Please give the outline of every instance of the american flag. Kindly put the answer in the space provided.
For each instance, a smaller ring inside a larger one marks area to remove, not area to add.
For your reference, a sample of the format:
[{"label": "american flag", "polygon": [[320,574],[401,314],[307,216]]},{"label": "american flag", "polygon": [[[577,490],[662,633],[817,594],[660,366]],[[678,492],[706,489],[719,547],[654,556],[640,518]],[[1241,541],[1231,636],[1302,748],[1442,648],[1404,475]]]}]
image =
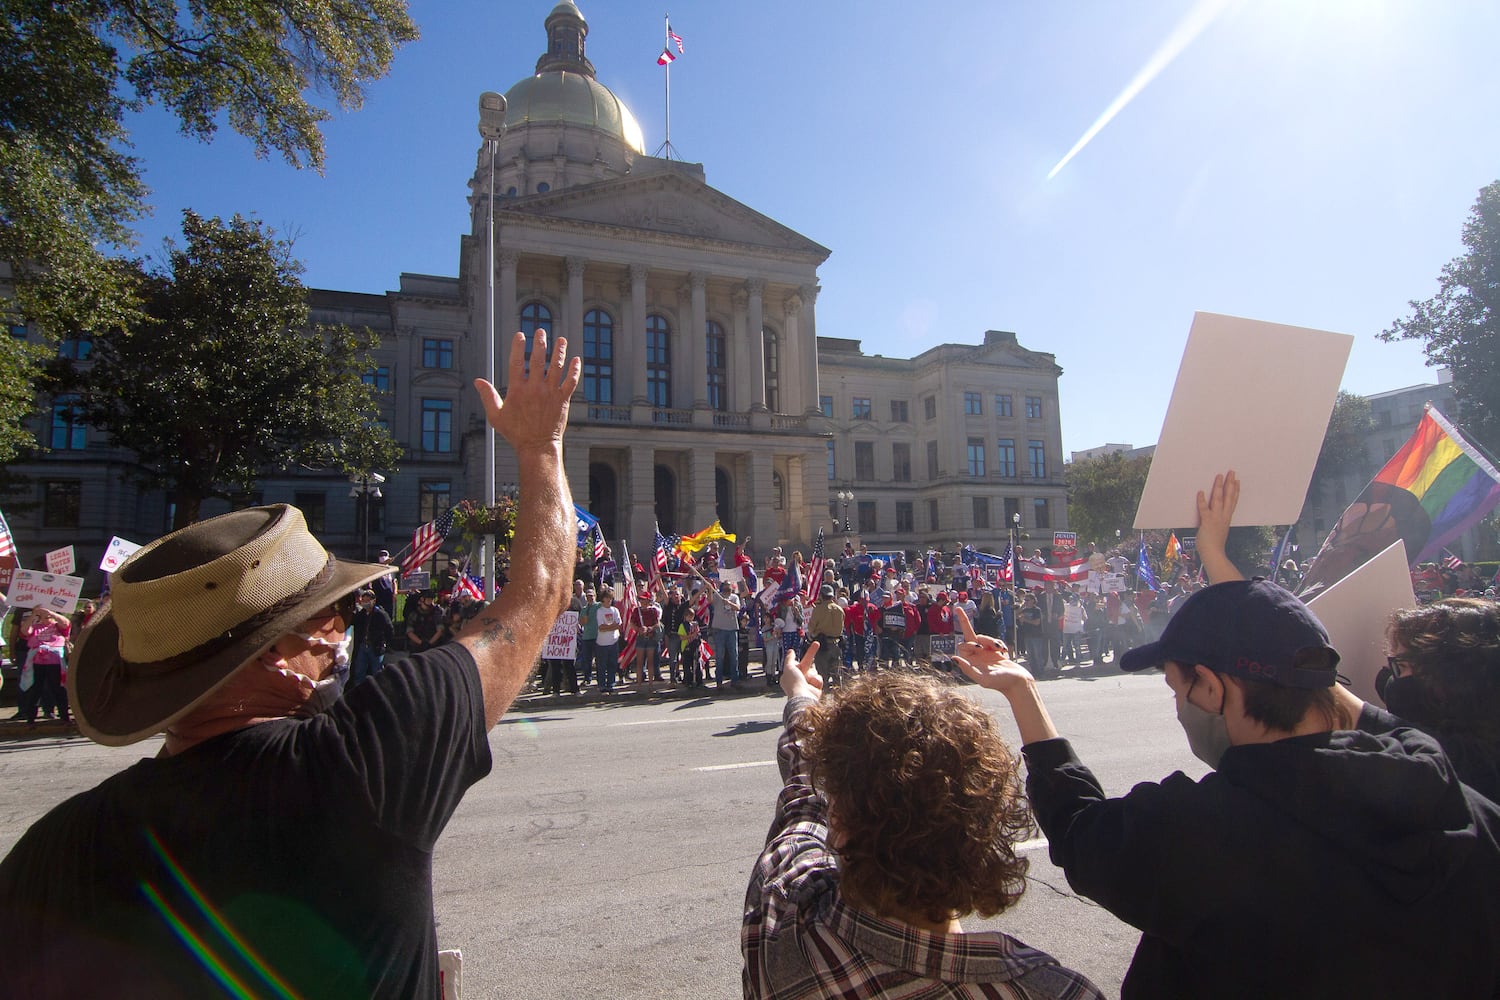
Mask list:
[{"label": "american flag", "polygon": [[619,610],[623,624],[623,634],[619,659],[620,671],[625,671],[634,658],[637,639],[637,629],[635,618],[637,599],[636,585],[628,553],[624,552],[621,564],[624,581]]},{"label": "american flag", "polygon": [[670,40],[676,47],[679,53],[684,53],[683,42],[681,36],[673,32],[668,23],[667,28],[667,35]]},{"label": "american flag", "polygon": [[606,543],[602,534],[602,530],[596,525],[594,529],[595,533],[595,540],[593,548],[593,557],[596,562],[601,561],[605,555]]},{"label": "american flag", "polygon": [[998,576],[1001,581],[1009,582],[1013,580],[1014,573],[1013,572],[1014,550],[1011,542],[1007,542],[1007,545],[1002,556],[1002,565],[999,570]]},{"label": "american flag", "polygon": [[969,574],[972,582],[971,587],[975,590],[983,590],[984,580],[983,568],[976,563],[971,565],[969,569]]},{"label": "american flag", "polygon": [[821,585],[826,565],[824,531],[820,526],[815,540],[807,578],[804,582],[804,597],[806,601],[810,602],[816,598]]},{"label": "american flag", "polygon": [[660,531],[659,526],[654,529],[654,550],[650,572],[650,584],[654,587],[661,581],[667,570],[669,541]]},{"label": "american flag", "polygon": [[479,585],[478,578],[465,574],[461,574],[455,587],[455,593],[465,593],[471,596],[474,600],[483,601],[484,597],[482,589]]},{"label": "american flag", "polygon": [[2,514],[0,514],[0,557],[4,557],[8,556],[12,557],[16,555],[16,551],[12,535],[8,526]]},{"label": "american flag", "polygon": [[1442,564],[1445,569],[1456,571],[1464,566],[1463,561],[1458,557],[1445,549],[1442,561]]},{"label": "american flag", "polygon": [[452,528],[454,519],[454,510],[450,508],[438,516],[435,520],[422,525],[414,533],[411,544],[411,550],[401,563],[402,576],[408,575],[421,567],[440,547]]}]

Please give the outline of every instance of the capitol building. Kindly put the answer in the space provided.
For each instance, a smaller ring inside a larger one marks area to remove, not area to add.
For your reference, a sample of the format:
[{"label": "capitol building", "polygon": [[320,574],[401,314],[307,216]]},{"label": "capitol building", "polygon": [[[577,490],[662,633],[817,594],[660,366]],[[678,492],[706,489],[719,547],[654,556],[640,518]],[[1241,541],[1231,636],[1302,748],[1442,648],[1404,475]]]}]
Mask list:
[{"label": "capitol building", "polygon": [[[401,550],[415,528],[461,499],[483,497],[486,435],[471,379],[484,373],[489,289],[493,288],[496,372],[506,378],[513,331],[560,333],[585,366],[565,442],[565,467],[576,501],[598,516],[607,537],[647,554],[657,523],[664,532],[692,532],[718,519],[763,555],[774,543],[806,550],[821,526],[832,550],[847,535],[877,550],[970,544],[998,552],[1014,521],[1044,544],[1067,523],[1055,357],[1021,346],[1013,332],[976,331],[975,344],[938,344],[907,360],[867,355],[818,311],[819,269],[831,250],[709,185],[703,165],[647,155],[641,128],[629,109],[598,79],[586,53],[587,22],[571,0],[563,0],[544,18],[546,48],[531,72],[506,90],[505,127],[495,144],[480,143],[468,187],[469,222],[453,275],[401,274],[385,295],[313,289],[309,301],[315,323],[369,327],[381,338],[368,379],[381,391],[380,417],[406,452],[364,519],[361,492],[340,475],[300,470],[268,474],[248,502],[295,502],[332,551],[353,559],[380,548]],[[16,469],[36,481],[35,509],[7,511],[25,565],[36,566],[43,551],[74,543],[82,569],[115,534],[143,543],[168,530],[172,499],[131,482],[126,457],[93,428],[59,427],[56,406],[42,399],[37,437],[50,450]],[[516,480],[514,456],[501,440],[494,461],[501,490]],[[204,516],[226,509],[223,501],[205,504]]]}]

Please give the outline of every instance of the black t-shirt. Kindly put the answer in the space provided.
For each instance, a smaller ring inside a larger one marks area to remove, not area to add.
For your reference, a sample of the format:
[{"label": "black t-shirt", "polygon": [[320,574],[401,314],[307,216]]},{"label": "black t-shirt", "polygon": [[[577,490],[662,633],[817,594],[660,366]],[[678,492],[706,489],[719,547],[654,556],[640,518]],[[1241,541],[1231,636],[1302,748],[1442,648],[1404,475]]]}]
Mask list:
[{"label": "black t-shirt", "polygon": [[232,995],[231,981],[251,996],[435,998],[438,984],[431,873],[432,848],[468,788],[492,767],[478,673],[467,648],[454,644],[394,662],[316,718],[261,723],[205,741],[174,757],[146,759],[59,805],[31,827],[0,865],[0,992],[34,998],[91,996],[189,998]]}]

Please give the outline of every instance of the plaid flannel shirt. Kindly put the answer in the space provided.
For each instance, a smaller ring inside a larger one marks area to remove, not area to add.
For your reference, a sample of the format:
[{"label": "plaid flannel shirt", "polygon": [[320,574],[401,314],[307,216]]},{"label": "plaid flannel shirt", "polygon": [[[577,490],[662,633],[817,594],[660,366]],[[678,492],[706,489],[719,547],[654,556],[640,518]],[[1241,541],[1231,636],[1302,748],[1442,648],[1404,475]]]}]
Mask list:
[{"label": "plaid flannel shirt", "polygon": [[1102,1000],[1102,993],[1082,975],[1060,966],[1054,958],[1000,932],[932,933],[854,908],[841,899],[836,858],[829,847],[825,802],[812,788],[801,749],[791,734],[792,724],[812,699],[794,698],[786,706],[777,757],[784,783],[765,847],[750,877],[741,936],[744,997],[798,1000],[836,996],[846,1000],[869,997],[933,1000],[951,998]]}]

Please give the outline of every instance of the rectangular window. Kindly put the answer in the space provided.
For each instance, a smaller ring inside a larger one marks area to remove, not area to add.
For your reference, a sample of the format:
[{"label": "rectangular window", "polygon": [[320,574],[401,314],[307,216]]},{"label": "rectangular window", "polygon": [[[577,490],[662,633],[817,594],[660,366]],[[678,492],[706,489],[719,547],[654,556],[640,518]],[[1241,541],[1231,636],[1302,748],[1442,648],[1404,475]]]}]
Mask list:
[{"label": "rectangular window", "polygon": [[56,396],[52,407],[50,436],[49,438],[51,450],[83,450],[87,444],[87,429],[76,393]]},{"label": "rectangular window", "polygon": [[[722,327],[714,322],[709,322],[706,337],[707,385],[707,399],[710,409],[719,412],[726,412],[728,408],[726,338]],[[768,407],[774,409],[768,396],[767,403]]]},{"label": "rectangular window", "polygon": [[314,535],[321,535],[326,529],[326,511],[327,493],[321,492],[294,492],[294,505],[302,511],[308,528]]},{"label": "rectangular window", "polygon": [[982,415],[982,401],[981,394],[977,392],[964,392],[964,399],[965,415]]},{"label": "rectangular window", "polygon": [[929,499],[927,503],[929,523],[929,530],[935,532],[940,530],[939,519],[939,507],[937,499]]},{"label": "rectangular window", "polygon": [[92,350],[92,339],[86,335],[79,337],[72,337],[62,340],[59,345],[58,353],[60,357],[77,361],[87,360],[91,356]]},{"label": "rectangular window", "polygon": [[70,479],[66,480],[48,480],[43,482],[43,497],[42,526],[46,528],[78,528],[80,522],[82,487],[81,480]]},{"label": "rectangular window", "polygon": [[907,400],[890,400],[891,419],[893,423],[909,423],[909,408]]},{"label": "rectangular window", "polygon": [[835,442],[831,440],[827,442],[827,476],[829,481],[833,481],[837,478],[836,473],[836,453]]},{"label": "rectangular window", "polygon": [[1016,448],[1014,439],[998,439],[998,459],[997,474],[1003,477],[1016,477]]},{"label": "rectangular window", "polygon": [[1035,522],[1034,526],[1038,529],[1050,529],[1050,508],[1049,501],[1044,498],[1038,498],[1034,500],[1034,516]]},{"label": "rectangular window", "polygon": [[422,399],[422,450],[430,452],[445,453],[451,451],[453,404],[451,400],[437,399]]},{"label": "rectangular window", "polygon": [[911,452],[910,443],[897,442],[892,445],[893,470],[892,475],[893,482],[908,482],[912,481]]},{"label": "rectangular window", "polygon": [[1019,498],[1007,497],[1003,499],[1005,515],[1005,522],[1007,527],[1016,524],[1016,517],[1020,511],[1020,502]]},{"label": "rectangular window", "polygon": [[875,479],[874,442],[855,442],[855,479],[867,481]]},{"label": "rectangular window", "polygon": [[1039,419],[1043,416],[1042,409],[1042,401],[1041,397],[1031,396],[1025,396],[1026,417],[1029,419]]},{"label": "rectangular window", "polygon": [[996,414],[1000,417],[1013,417],[1012,404],[1012,396],[1009,394],[997,394],[995,398]]},{"label": "rectangular window", "polygon": [[923,402],[924,408],[924,415],[926,420],[931,420],[936,418],[936,400],[935,396],[929,396],[924,398]]},{"label": "rectangular window", "polygon": [[834,415],[834,398],[830,395],[820,395],[819,399],[822,415],[827,418],[832,418]]},{"label": "rectangular window", "polygon": [[451,480],[420,480],[419,485],[419,505],[418,520],[424,524],[434,520],[451,507]]},{"label": "rectangular window", "polygon": [[10,336],[14,339],[23,340],[27,340],[27,328],[25,324],[11,323],[8,328]]},{"label": "rectangular window", "polygon": [[872,534],[878,531],[877,522],[876,505],[875,501],[858,501],[858,531],[862,534]]},{"label": "rectangular window", "polygon": [[871,419],[872,407],[870,398],[866,397],[854,397],[852,401],[851,417],[854,419],[862,419],[867,420]]},{"label": "rectangular window", "polygon": [[972,498],[974,526],[975,529],[988,529],[990,525],[990,505],[989,498],[977,496]]},{"label": "rectangular window", "polygon": [[967,472],[970,477],[981,477],[985,475],[985,448],[983,440],[978,438],[968,438],[967,443]]},{"label": "rectangular window", "polygon": [[454,366],[453,341],[445,338],[423,338],[422,344],[423,354],[423,366],[427,368],[450,369]]},{"label": "rectangular window", "polygon": [[939,476],[938,451],[938,443],[935,441],[929,441],[926,445],[927,469],[927,476],[929,480],[936,480]]},{"label": "rectangular window", "polygon": [[840,521],[839,504],[837,500],[830,500],[828,506],[829,516],[832,523],[832,530],[835,531],[839,530]]},{"label": "rectangular window", "polygon": [[910,534],[914,532],[914,506],[912,501],[897,501],[895,505],[895,513],[896,529],[897,533]]},{"label": "rectangular window", "polygon": [[1028,444],[1030,471],[1032,477],[1038,479],[1046,479],[1046,464],[1044,442],[1032,439]]},{"label": "rectangular window", "polygon": [[372,386],[377,392],[387,392],[390,388],[390,366],[379,366],[361,376],[363,383]]}]

